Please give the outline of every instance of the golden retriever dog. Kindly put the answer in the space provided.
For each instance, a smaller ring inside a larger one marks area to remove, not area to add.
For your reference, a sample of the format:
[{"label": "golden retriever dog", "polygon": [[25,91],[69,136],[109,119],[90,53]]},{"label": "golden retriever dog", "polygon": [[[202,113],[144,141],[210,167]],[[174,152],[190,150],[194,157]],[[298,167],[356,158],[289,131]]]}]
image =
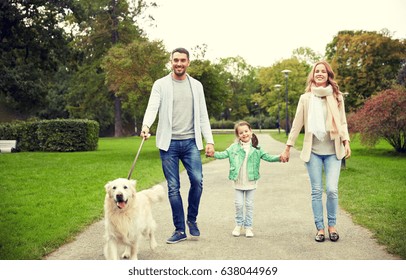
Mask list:
[{"label": "golden retriever dog", "polygon": [[109,182],[105,186],[106,194],[104,203],[105,225],[105,236],[106,242],[104,248],[104,254],[106,259],[111,260],[119,259],[119,251],[123,251],[121,258],[136,260],[140,241],[142,237],[149,237],[150,247],[153,251],[157,245],[154,234],[156,227],[156,223],[152,215],[152,204],[156,202],[161,201],[164,196],[164,189],[162,185],[157,185],[149,189],[138,192],[136,192],[136,181],[120,178]]}]

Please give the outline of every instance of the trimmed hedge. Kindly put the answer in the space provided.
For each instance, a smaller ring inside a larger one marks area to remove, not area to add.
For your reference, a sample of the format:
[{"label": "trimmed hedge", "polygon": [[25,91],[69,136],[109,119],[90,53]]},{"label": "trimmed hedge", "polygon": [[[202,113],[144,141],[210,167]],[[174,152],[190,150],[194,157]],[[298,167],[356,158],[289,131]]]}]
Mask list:
[{"label": "trimmed hedge", "polygon": [[92,151],[97,149],[99,134],[99,124],[95,121],[91,120],[73,119],[56,119],[54,120],[45,120],[29,122],[17,122],[0,124],[0,139],[5,140],[17,140],[17,150],[22,151],[45,151],[56,152]]},{"label": "trimmed hedge", "polygon": [[[258,118],[257,116],[247,116],[247,117],[243,119],[248,122],[252,127],[254,129],[259,129],[260,127],[263,129],[274,129],[278,127],[276,118],[272,117],[266,117],[262,116],[262,118]],[[239,121],[226,120],[222,119],[223,120],[217,120],[213,118],[210,119],[211,128],[214,129],[234,129],[234,125]],[[282,119],[281,124],[281,125],[284,123]]]}]

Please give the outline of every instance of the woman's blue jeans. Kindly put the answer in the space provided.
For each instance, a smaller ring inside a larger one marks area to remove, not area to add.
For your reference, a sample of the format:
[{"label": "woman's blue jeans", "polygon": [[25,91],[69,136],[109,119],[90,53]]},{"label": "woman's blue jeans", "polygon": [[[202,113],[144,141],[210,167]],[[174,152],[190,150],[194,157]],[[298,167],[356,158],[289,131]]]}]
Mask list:
[{"label": "woman's blue jeans", "polygon": [[181,161],[186,170],[189,177],[190,185],[188,200],[187,220],[191,222],[196,222],[201,197],[203,188],[203,181],[202,164],[200,154],[195,142],[195,139],[189,139],[185,140],[171,140],[170,146],[167,152],[160,149],[160,156],[161,158],[163,171],[168,185],[168,195],[172,211],[173,222],[175,227],[175,230],[185,232],[185,218],[182,200],[180,192],[179,160]]},{"label": "woman's blue jeans", "polygon": [[316,228],[319,230],[324,229],[323,210],[322,196],[323,190],[323,180],[322,176],[324,168],[327,198],[326,202],[328,226],[336,226],[336,218],[338,206],[338,184],[341,167],[341,160],[338,160],[335,154],[331,155],[318,155],[311,152],[310,160],[306,164],[306,165],[310,179],[311,187],[312,206]]}]

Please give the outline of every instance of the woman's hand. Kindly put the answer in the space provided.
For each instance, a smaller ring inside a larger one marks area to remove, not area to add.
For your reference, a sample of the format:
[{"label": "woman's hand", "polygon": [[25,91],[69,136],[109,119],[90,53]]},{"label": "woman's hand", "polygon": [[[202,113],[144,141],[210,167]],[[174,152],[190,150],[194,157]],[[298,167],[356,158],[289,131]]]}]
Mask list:
[{"label": "woman's hand", "polygon": [[349,141],[345,140],[343,144],[344,144],[345,154],[345,159],[346,159],[350,158],[351,154],[351,150]]},{"label": "woman's hand", "polygon": [[290,146],[286,145],[286,147],[284,151],[282,153],[280,157],[281,157],[281,161],[284,162],[288,162],[290,157]]}]

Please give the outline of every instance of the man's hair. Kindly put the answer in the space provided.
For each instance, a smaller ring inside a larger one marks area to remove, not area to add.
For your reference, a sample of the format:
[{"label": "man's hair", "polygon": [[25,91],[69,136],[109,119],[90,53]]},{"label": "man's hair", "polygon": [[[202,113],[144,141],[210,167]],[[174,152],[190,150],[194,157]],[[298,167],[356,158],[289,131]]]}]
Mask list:
[{"label": "man's hair", "polygon": [[190,60],[189,55],[189,53],[187,49],[183,48],[178,48],[174,49],[171,53],[171,58],[175,52],[182,53],[187,55],[188,60]]}]

